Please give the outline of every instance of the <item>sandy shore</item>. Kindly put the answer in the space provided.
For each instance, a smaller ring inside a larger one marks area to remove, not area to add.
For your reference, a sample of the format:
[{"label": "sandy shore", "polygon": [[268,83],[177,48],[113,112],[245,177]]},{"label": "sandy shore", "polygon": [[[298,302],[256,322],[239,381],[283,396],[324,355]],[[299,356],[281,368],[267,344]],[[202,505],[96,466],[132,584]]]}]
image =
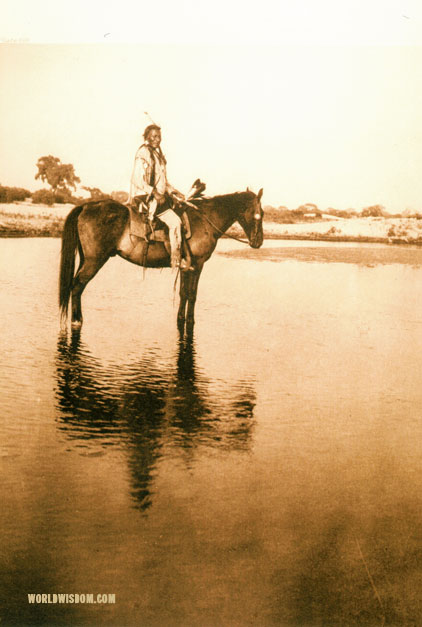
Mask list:
[{"label": "sandy shore", "polygon": [[264,223],[264,230],[266,239],[278,239],[334,241],[367,242],[414,244],[422,244],[422,221],[414,218],[352,218],[350,219],[325,219],[319,222],[309,222],[290,224]]},{"label": "sandy shore", "polygon": [[[316,222],[308,222],[292,224],[280,224],[264,222],[264,231],[266,239],[285,239],[302,240],[374,242],[411,244],[422,244],[422,221],[414,218],[356,218],[346,219],[334,218]],[[64,221],[73,206],[56,204],[51,207],[33,204],[29,202],[22,202],[9,204],[0,203],[0,237],[60,237]],[[239,235],[243,234],[237,226],[230,231]]]}]

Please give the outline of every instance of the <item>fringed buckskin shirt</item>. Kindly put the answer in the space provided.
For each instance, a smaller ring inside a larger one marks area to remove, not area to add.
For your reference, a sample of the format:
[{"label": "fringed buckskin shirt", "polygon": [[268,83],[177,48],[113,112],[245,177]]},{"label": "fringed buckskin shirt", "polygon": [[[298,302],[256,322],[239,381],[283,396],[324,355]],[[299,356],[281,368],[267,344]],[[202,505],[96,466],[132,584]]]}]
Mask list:
[{"label": "fringed buckskin shirt", "polygon": [[142,195],[150,195],[155,189],[159,194],[172,193],[176,190],[167,182],[166,161],[164,156],[160,149],[153,148],[147,144],[143,144],[137,150],[131,179],[130,196],[131,201],[135,196]]}]

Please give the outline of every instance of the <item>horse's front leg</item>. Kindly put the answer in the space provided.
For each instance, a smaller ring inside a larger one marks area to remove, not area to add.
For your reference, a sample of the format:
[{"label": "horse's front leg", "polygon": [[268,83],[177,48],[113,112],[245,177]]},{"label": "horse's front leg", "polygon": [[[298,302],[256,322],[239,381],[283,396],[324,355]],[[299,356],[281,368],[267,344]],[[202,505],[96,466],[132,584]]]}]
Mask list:
[{"label": "horse's front leg", "polygon": [[189,334],[193,331],[194,321],[194,313],[198,287],[199,280],[202,269],[202,265],[193,272],[189,272],[188,287],[187,307],[186,322],[186,329]]},{"label": "horse's front leg", "polygon": [[188,278],[186,272],[180,272],[180,287],[179,291],[180,299],[178,312],[177,319],[177,324],[179,333],[183,334],[185,325],[186,306],[188,295]]}]

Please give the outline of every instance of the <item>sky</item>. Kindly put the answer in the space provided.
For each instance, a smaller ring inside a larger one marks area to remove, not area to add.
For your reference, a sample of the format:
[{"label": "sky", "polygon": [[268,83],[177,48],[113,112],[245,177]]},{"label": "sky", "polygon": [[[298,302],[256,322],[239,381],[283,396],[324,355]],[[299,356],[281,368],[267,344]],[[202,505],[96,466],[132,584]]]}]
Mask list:
[{"label": "sky", "polygon": [[0,35],[0,184],[24,187],[32,191],[42,186],[35,178],[37,158],[50,154],[72,164],[83,185],[100,188],[105,192],[128,190],[134,155],[147,122],[145,111],[161,126],[170,182],[185,193],[197,176],[206,182],[209,195],[264,187],[263,205],[295,207],[312,202],[321,208],[358,209],[380,203],[390,211],[422,210],[422,41],[422,10],[414,0],[320,1],[300,0],[288,3],[263,0],[259,6],[235,1],[160,3],[103,2],[101,11],[94,9],[95,3],[72,2],[71,13],[62,2],[6,0]]}]

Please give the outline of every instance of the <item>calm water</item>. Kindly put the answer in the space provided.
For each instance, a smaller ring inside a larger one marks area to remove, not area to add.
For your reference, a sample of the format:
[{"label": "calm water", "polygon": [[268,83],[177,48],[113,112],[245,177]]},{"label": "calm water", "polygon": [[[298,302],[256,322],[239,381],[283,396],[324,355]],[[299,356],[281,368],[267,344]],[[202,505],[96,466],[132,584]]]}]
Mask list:
[{"label": "calm water", "polygon": [[[0,583],[2,624],[97,625],[420,625],[422,620],[422,444],[422,250],[378,246],[318,245],[268,242],[261,251],[216,254],[206,267],[200,282],[194,341],[181,343],[175,330],[174,277],[168,270],[146,272],[119,259],[111,260],[88,287],[83,300],[85,320],[81,335],[60,336],[56,304],[59,241],[51,239],[1,240],[0,263],[2,337],[0,450],[2,473],[0,518],[2,533]],[[28,605],[27,593],[115,593],[115,605]],[[232,243],[224,241],[220,252],[234,249]]]}]

